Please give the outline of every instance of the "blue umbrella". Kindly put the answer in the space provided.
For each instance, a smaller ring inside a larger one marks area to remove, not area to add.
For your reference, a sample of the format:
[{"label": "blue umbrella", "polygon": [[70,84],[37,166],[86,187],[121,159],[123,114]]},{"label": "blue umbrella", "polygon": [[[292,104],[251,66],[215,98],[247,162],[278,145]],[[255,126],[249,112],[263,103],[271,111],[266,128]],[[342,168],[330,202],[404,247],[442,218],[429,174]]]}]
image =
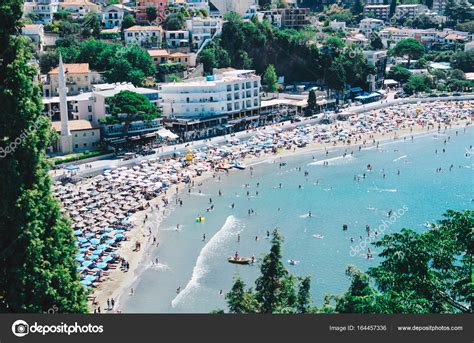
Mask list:
[{"label": "blue umbrella", "polygon": [[88,268],[85,267],[83,266],[77,266],[76,269],[80,271],[82,271]]},{"label": "blue umbrella", "polygon": [[128,220],[123,220],[121,223],[124,225],[128,225],[132,223]]},{"label": "blue umbrella", "polygon": [[97,245],[97,249],[106,249],[108,246],[106,244],[102,244],[98,246]]},{"label": "blue umbrella", "polygon": [[83,280],[79,282],[81,282],[81,284],[83,284],[85,286],[90,286],[92,283],[92,281],[88,280]]},{"label": "blue umbrella", "polygon": [[80,248],[79,251],[82,252],[87,252],[88,249],[86,248]]},{"label": "blue umbrella", "polygon": [[84,261],[84,257],[80,256],[79,256],[75,258],[75,261],[79,262],[83,262]]},{"label": "blue umbrella", "polygon": [[105,263],[101,262],[103,263],[99,263],[95,266],[97,266],[97,268],[103,269],[107,269],[108,267],[107,263]]},{"label": "blue umbrella", "polygon": [[120,229],[119,229],[115,231],[117,232],[115,233],[119,234],[124,232],[126,230]]},{"label": "blue umbrella", "polygon": [[106,233],[101,234],[101,237],[108,237],[109,235],[110,234],[106,232]]},{"label": "blue umbrella", "polygon": [[109,227],[104,230],[107,232],[109,232],[114,231],[112,230],[114,229]]},{"label": "blue umbrella", "polygon": [[97,255],[93,255],[88,258],[92,261],[98,260],[99,256]]},{"label": "blue umbrella", "polygon": [[124,235],[122,234],[119,234],[115,235],[115,237],[121,239],[119,238],[124,238]]},{"label": "blue umbrella", "polygon": [[96,280],[96,277],[93,275],[88,275],[83,279],[87,280],[91,280],[92,282]]},{"label": "blue umbrella", "polygon": [[97,249],[93,251],[92,250],[93,255],[99,255],[103,253],[103,249]]},{"label": "blue umbrella", "polygon": [[94,237],[96,235],[93,233],[88,233],[84,235],[89,238],[91,237]]},{"label": "blue umbrella", "polygon": [[69,165],[65,167],[64,168],[64,169],[69,170],[75,170],[79,169],[79,167],[74,165]]},{"label": "blue umbrella", "polygon": [[106,241],[105,242],[105,243],[111,245],[109,244],[114,244],[115,242],[115,240],[114,239],[110,239]]},{"label": "blue umbrella", "polygon": [[100,240],[96,238],[92,239],[91,238],[90,242],[95,245],[100,244]]},{"label": "blue umbrella", "polygon": [[87,267],[88,267],[92,264],[94,263],[91,261],[84,261],[83,263],[82,261],[82,266]]},{"label": "blue umbrella", "polygon": [[86,242],[82,244],[81,243],[81,247],[87,247],[91,246],[91,243],[90,242]]},{"label": "blue umbrella", "polygon": [[106,256],[103,258],[103,262],[108,262],[113,260],[114,258],[110,256]]},{"label": "blue umbrella", "polygon": [[80,236],[82,234],[83,230],[75,230],[74,233],[75,236]]},{"label": "blue umbrella", "polygon": [[78,241],[82,243],[88,242],[87,241],[87,239],[83,237],[78,238]]}]

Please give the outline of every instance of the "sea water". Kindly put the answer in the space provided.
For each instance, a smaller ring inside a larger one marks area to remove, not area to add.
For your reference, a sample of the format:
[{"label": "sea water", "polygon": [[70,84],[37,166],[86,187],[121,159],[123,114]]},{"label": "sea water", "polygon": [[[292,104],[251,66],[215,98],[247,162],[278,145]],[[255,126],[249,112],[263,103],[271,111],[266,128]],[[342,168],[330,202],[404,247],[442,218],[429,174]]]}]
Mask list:
[{"label": "sea water", "polygon": [[[311,292],[313,303],[320,306],[326,294],[343,294],[350,282],[344,271],[350,264],[364,270],[379,263],[378,250],[369,244],[384,234],[396,232],[404,228],[411,228],[419,232],[427,230],[427,223],[437,222],[448,209],[460,210],[472,209],[474,204],[473,161],[469,149],[473,142],[473,130],[454,129],[441,134],[431,133],[395,141],[391,140],[360,150],[356,147],[348,148],[346,157],[343,157],[344,147],[329,152],[317,151],[281,158],[276,154],[246,170],[220,174],[220,178],[211,179],[188,193],[182,193],[183,206],[176,206],[169,217],[162,224],[158,232],[160,246],[152,249],[144,263],[146,267],[139,277],[132,296],[125,295],[122,301],[122,311],[137,313],[185,313],[198,312],[205,313],[218,309],[226,309],[225,295],[231,287],[237,274],[252,288],[259,273],[259,265],[233,265],[226,260],[237,252],[241,256],[261,258],[271,248],[267,233],[278,227],[284,237],[283,260],[290,272],[298,276],[311,275]],[[196,222],[197,216],[206,217],[204,222]],[[368,246],[374,259],[367,259]],[[291,259],[298,261],[294,266],[287,262]],[[366,225],[370,225],[371,233],[367,234]],[[151,262],[158,258],[158,265]],[[343,231],[344,223],[349,227]],[[213,211],[206,210],[214,205]]]}]

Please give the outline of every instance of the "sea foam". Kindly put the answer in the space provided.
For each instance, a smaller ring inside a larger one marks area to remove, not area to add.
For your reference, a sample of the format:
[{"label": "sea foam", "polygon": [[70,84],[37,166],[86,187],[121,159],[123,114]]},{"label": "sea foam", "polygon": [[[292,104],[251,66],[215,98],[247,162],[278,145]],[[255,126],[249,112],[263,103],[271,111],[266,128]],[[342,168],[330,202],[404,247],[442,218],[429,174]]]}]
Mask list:
[{"label": "sea foam", "polygon": [[212,237],[202,249],[196,261],[196,263],[193,269],[192,276],[186,286],[171,302],[172,307],[174,308],[184,301],[192,292],[199,288],[201,279],[209,272],[208,266],[211,261],[222,257],[218,252],[218,248],[222,246],[224,242],[231,238],[240,231],[240,222],[232,215],[227,217],[226,221],[219,231],[215,233]]}]

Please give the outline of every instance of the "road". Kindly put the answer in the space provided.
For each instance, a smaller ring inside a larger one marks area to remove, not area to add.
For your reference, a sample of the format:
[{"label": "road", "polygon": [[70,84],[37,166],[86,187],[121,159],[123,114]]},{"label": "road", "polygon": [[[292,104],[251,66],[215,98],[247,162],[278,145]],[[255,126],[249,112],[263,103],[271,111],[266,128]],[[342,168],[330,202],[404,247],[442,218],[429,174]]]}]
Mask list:
[{"label": "road", "polygon": [[[185,154],[188,149],[198,149],[213,144],[220,144],[224,143],[231,138],[237,138],[242,141],[249,138],[260,132],[271,129],[267,127],[261,127],[255,130],[237,132],[231,136],[227,135],[170,146],[161,147],[158,152],[152,155],[142,156],[132,159],[124,161],[118,158],[106,159],[87,163],[75,164],[80,168],[74,171],[74,175],[81,176],[86,176],[100,173],[107,168],[115,168],[137,164],[144,160],[152,158],[158,158],[170,156],[176,153]],[[422,103],[439,101],[462,100],[474,100],[474,94],[470,95],[441,97],[435,98],[405,98],[393,99],[393,93],[389,93],[387,99],[365,105],[351,106],[342,112],[350,112],[359,113],[367,111],[396,105],[412,103]],[[284,122],[280,128],[284,130],[309,124],[312,125],[318,123],[323,115],[313,119],[306,119],[300,122],[293,123],[289,122]],[[56,180],[67,175],[72,175],[71,172],[64,169],[50,171],[52,177]],[[329,118],[335,118],[338,114],[332,113]],[[86,164],[91,165],[91,168],[86,168]]]}]

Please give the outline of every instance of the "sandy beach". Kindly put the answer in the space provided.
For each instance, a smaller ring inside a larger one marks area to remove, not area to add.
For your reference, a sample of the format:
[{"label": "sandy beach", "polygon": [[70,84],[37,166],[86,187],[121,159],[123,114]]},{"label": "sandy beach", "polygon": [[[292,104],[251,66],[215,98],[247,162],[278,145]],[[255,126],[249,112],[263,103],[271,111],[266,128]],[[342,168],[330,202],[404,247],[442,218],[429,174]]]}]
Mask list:
[{"label": "sandy beach", "polygon": [[[156,235],[159,244],[158,230],[164,217],[172,213],[169,208],[163,212],[163,199],[167,199],[170,204],[184,191],[192,184],[178,183],[170,187],[167,192],[149,201],[152,208],[159,203],[161,213],[153,221],[150,235],[148,229],[150,223],[144,218],[151,213],[150,209],[133,214],[135,227],[127,234],[127,241],[123,242],[117,252],[122,257],[128,261],[130,266],[126,273],[118,269],[109,271],[109,277],[93,289],[94,304],[90,303],[90,308],[92,312],[100,306],[101,312],[120,313],[121,297],[131,296],[131,291],[141,272],[151,260],[150,255],[150,248],[153,244],[151,237]],[[430,126],[414,125],[394,132],[386,133],[378,132],[374,133],[368,132],[360,135],[357,141],[332,143],[314,142],[300,148],[280,149],[274,154],[262,153],[254,155],[248,154],[243,160],[243,164],[250,165],[269,159],[282,158],[289,155],[304,154],[324,150],[330,151],[336,149],[347,148],[350,152],[350,148],[360,146],[366,140],[366,146],[374,145],[380,142],[427,134],[434,134],[438,132],[437,127]],[[213,177],[216,172],[208,171],[199,176],[193,177],[192,181],[197,185]],[[448,128],[462,128],[471,123],[469,119],[453,121]],[[113,309],[107,310],[107,299],[114,299],[115,305]],[[269,130],[279,127],[278,124],[258,130],[261,131]],[[338,122],[342,129],[347,128],[348,122]],[[135,251],[135,244],[138,240],[141,244],[141,249]],[[448,126],[443,125],[443,130]]]}]

